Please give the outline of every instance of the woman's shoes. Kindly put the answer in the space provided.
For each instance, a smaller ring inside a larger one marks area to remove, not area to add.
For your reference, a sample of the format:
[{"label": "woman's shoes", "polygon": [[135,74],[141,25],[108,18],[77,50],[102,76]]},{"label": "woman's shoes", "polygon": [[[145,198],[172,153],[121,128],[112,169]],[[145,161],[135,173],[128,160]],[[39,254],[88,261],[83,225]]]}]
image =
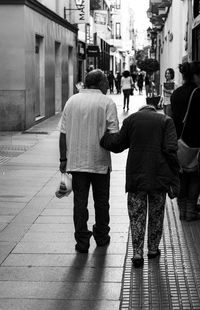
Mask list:
[{"label": "woman's shoes", "polygon": [[[132,263],[135,268],[138,268],[143,267],[144,263],[144,258],[139,256],[140,255],[136,255],[136,256],[132,258]],[[156,249],[158,250],[154,252],[150,252],[150,250],[147,255],[148,257],[148,259],[152,259],[160,256],[161,254],[161,253],[160,249]]]},{"label": "woman's shoes", "polygon": [[144,263],[144,258],[140,257],[142,258],[132,258],[132,263],[135,268],[138,268],[143,267]]},{"label": "woman's shoes", "polygon": [[160,249],[156,249],[158,250],[155,252],[151,252],[149,251],[147,255],[149,259],[152,259],[157,257],[161,255],[161,253]]}]

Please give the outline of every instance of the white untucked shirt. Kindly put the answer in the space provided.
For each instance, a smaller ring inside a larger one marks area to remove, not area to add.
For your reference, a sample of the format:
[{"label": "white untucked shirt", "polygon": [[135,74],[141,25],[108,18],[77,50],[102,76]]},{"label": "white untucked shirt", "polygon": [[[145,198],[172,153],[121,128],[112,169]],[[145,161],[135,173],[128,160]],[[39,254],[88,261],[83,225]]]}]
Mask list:
[{"label": "white untucked shirt", "polygon": [[100,146],[100,140],[107,129],[112,133],[119,131],[119,125],[116,106],[112,99],[104,94],[98,89],[81,89],[79,93],[74,95],[67,101],[62,115],[60,132],[66,134],[67,154],[67,171],[99,173],[106,174],[109,167],[111,171],[111,161],[110,152],[107,151]]}]

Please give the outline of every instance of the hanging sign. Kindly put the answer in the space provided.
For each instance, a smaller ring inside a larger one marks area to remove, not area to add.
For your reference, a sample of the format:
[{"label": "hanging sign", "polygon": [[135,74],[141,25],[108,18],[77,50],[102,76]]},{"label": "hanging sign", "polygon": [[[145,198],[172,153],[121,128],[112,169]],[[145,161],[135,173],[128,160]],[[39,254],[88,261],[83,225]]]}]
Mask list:
[{"label": "hanging sign", "polygon": [[90,0],[74,0],[74,5],[75,3],[76,10],[74,10],[75,16],[75,21],[73,21],[77,24],[82,24],[89,23],[89,21],[90,13],[89,15],[90,9],[90,4],[89,6]]},{"label": "hanging sign", "polygon": [[98,57],[99,55],[99,46],[95,45],[88,45],[87,48],[87,56],[90,57]]},{"label": "hanging sign", "polygon": [[94,22],[97,24],[103,25],[107,25],[107,22],[108,14],[106,10],[95,10],[94,13]]}]

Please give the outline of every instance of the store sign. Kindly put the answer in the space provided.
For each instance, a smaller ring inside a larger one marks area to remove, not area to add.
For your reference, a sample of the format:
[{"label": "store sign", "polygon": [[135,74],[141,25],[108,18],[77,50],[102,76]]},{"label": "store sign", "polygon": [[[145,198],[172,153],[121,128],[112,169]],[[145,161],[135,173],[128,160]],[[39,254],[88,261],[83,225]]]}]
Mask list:
[{"label": "store sign", "polygon": [[75,23],[78,24],[82,24],[89,23],[89,21],[90,13],[89,15],[90,9],[90,0],[74,0],[74,3],[76,7],[76,10],[74,10],[75,18]]},{"label": "store sign", "polygon": [[97,10],[95,11],[94,12],[94,21],[96,24],[103,25],[107,25],[107,20],[108,14],[106,10]]},{"label": "store sign", "polygon": [[90,57],[98,57],[99,55],[99,46],[93,45],[89,45],[87,48],[87,56]]}]

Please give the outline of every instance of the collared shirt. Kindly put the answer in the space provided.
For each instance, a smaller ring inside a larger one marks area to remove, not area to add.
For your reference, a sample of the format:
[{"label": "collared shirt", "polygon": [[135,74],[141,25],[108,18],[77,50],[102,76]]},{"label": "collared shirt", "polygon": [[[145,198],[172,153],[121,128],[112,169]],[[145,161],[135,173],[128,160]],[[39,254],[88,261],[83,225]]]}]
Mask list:
[{"label": "collared shirt", "polygon": [[86,172],[106,174],[109,167],[111,171],[111,161],[110,152],[109,152],[100,146],[100,140],[107,129],[112,133],[119,131],[119,125],[116,106],[110,97],[106,96],[99,89],[81,89],[79,93],[74,95],[67,101],[62,115],[60,132],[66,134],[67,156],[67,171],[71,171]]}]

